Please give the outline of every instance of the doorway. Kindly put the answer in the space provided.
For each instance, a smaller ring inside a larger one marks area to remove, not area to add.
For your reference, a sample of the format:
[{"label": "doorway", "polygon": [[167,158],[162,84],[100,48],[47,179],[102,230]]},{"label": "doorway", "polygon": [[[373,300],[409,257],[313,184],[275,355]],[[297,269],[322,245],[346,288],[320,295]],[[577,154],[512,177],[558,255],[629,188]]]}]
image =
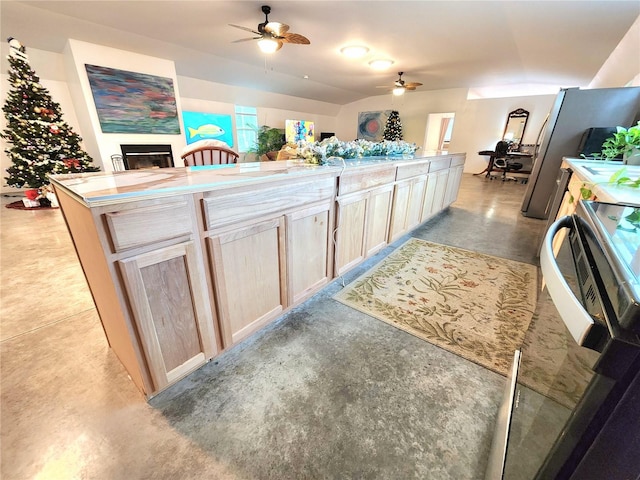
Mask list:
[{"label": "doorway", "polygon": [[423,148],[423,152],[438,151],[448,151],[454,123],[455,112],[449,112],[447,113],[443,113],[429,114],[428,116],[425,134],[425,142]]}]

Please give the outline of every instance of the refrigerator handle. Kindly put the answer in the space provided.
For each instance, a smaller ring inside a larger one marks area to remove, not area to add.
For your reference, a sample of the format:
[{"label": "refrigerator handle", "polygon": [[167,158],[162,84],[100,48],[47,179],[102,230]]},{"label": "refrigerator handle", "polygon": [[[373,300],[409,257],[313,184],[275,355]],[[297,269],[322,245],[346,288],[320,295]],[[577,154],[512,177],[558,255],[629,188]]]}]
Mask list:
[{"label": "refrigerator handle", "polygon": [[534,156],[533,154],[534,162],[537,157],[542,140],[542,138],[544,134],[546,126],[549,120],[550,114],[548,112],[544,121],[537,137],[536,142],[534,149]]}]

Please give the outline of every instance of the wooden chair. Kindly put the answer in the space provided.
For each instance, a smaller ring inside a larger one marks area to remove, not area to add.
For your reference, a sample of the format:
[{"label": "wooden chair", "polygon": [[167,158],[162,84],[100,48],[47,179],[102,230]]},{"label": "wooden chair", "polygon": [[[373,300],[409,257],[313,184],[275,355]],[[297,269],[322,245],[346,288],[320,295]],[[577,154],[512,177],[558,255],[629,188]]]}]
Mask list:
[{"label": "wooden chair", "polygon": [[204,146],[181,156],[184,162],[185,166],[199,166],[208,165],[231,164],[237,163],[239,156],[239,154],[232,150],[221,146]]}]

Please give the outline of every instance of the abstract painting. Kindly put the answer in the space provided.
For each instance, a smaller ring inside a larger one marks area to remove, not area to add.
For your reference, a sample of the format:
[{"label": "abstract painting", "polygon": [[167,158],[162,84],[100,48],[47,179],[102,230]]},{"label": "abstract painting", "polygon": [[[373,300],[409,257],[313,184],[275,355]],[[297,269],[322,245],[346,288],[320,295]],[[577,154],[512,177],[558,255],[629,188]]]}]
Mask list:
[{"label": "abstract painting", "polygon": [[233,147],[232,119],[230,115],[183,111],[182,114],[187,145],[197,141],[206,139],[211,140],[213,139],[225,142],[229,147]]},{"label": "abstract painting", "polygon": [[180,128],[173,84],[173,79],[157,76],[86,64],[85,66],[103,133],[160,134],[180,134]]},{"label": "abstract painting", "polygon": [[286,120],[285,125],[285,138],[287,143],[295,143],[299,141],[314,142],[314,122],[310,121],[290,120]]},{"label": "abstract painting", "polygon": [[378,142],[383,140],[383,135],[387,120],[391,112],[391,110],[382,111],[360,112],[358,114],[358,124],[357,139],[364,139],[370,141]]}]

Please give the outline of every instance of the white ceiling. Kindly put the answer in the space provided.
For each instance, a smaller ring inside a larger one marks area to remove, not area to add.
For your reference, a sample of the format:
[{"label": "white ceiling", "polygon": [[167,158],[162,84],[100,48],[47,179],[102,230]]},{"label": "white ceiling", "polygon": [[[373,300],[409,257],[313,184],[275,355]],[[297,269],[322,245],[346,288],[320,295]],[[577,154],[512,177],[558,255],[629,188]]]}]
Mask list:
[{"label": "white ceiling", "polygon": [[[519,84],[540,84],[566,87],[587,85],[640,14],[640,0],[504,1],[268,1],[53,1],[24,1],[2,0],[0,4],[2,37],[14,36],[28,48],[62,52],[68,37],[75,39],[173,60],[179,75],[340,104],[388,92],[375,86],[393,84],[398,71],[405,71],[405,81],[423,83],[419,91]],[[265,19],[260,6],[264,4],[272,6],[269,20],[289,24],[290,31],[305,35],[312,43],[308,46],[285,44],[281,50],[269,56],[260,53],[255,42],[231,43],[252,34],[229,26],[230,22],[254,29]],[[349,60],[339,54],[340,47],[353,43],[366,44],[372,50],[363,60]],[[387,72],[373,72],[366,63],[377,57],[389,57],[396,62]],[[629,60],[640,63],[640,57]]]}]

